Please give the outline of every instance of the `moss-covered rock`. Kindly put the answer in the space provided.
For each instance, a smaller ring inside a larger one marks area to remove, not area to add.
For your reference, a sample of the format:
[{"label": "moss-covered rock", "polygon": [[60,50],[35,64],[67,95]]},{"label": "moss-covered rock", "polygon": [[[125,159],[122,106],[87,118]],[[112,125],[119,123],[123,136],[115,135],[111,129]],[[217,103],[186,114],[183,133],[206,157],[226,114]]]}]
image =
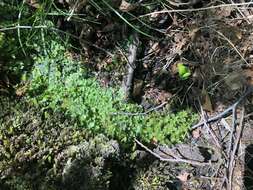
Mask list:
[{"label": "moss-covered rock", "polygon": [[109,182],[111,175],[109,164],[111,160],[117,160],[119,155],[119,146],[116,141],[108,139],[102,135],[98,135],[94,138],[88,138],[84,129],[76,128],[73,121],[62,117],[60,113],[45,114],[45,112],[31,108],[24,104],[21,109],[18,109],[15,102],[10,104],[5,100],[3,109],[1,113],[0,134],[0,185],[5,189],[21,190],[46,189],[50,189],[54,190],[59,189],[74,189],[78,190],[109,189]]}]

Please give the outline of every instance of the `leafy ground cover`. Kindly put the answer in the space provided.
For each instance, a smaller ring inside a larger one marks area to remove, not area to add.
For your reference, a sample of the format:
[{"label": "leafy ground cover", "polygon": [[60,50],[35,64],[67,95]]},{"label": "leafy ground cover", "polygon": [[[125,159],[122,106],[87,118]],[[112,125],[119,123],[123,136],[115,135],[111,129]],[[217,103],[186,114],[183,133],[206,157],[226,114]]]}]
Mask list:
[{"label": "leafy ground cover", "polygon": [[[80,1],[50,0],[41,0],[8,1],[3,0],[0,4],[0,93],[1,97],[0,128],[0,186],[4,189],[161,189],[219,189],[243,186],[243,159],[245,163],[245,181],[253,176],[248,176],[251,166],[250,159],[245,159],[239,155],[249,143],[237,138],[248,139],[241,127],[249,128],[252,121],[252,101],[251,97],[252,79],[252,3],[248,1],[209,1],[147,0],[143,1],[85,0]],[[200,117],[201,112],[202,122],[190,129]],[[214,119],[217,112],[221,112],[220,117]],[[166,162],[162,163],[154,157]],[[239,141],[244,146],[238,146]]]},{"label": "leafy ground cover", "polygon": [[137,104],[124,103],[124,96],[120,89],[115,88],[102,88],[94,78],[88,76],[87,72],[81,65],[70,58],[66,57],[64,48],[53,41],[51,45],[52,50],[48,52],[48,56],[39,56],[35,58],[34,68],[32,71],[31,80],[29,80],[29,95],[34,104],[46,110],[61,111],[65,113],[69,117],[77,119],[78,125],[90,131],[94,134],[104,133],[110,137],[126,143],[133,142],[133,138],[140,138],[148,142],[153,138],[162,143],[178,142],[184,139],[191,124],[198,118],[188,110],[179,112],[175,114],[173,113],[167,114],[166,112],[162,113],[142,114],[143,110]]}]

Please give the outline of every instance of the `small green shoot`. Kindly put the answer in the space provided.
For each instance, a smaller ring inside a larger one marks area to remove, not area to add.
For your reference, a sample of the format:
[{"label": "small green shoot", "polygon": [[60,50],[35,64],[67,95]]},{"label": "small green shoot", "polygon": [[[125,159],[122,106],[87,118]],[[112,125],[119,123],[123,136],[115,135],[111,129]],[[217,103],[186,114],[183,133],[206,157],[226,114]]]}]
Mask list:
[{"label": "small green shoot", "polygon": [[189,68],[182,63],[178,63],[177,67],[178,69],[179,77],[183,80],[184,80],[188,79],[191,74],[191,72]]}]

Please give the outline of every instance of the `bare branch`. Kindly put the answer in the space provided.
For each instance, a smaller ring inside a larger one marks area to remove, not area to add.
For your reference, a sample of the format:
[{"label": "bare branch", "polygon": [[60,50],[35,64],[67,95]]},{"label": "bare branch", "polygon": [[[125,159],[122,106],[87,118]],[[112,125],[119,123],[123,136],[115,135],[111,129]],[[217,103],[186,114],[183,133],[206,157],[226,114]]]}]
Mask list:
[{"label": "bare branch", "polygon": [[237,108],[238,105],[248,96],[253,93],[253,87],[251,87],[253,86],[249,87],[247,91],[240,97],[238,101],[237,101],[232,105],[222,112],[215,116],[206,120],[206,121],[199,122],[199,123],[191,127],[192,130],[198,128],[198,127],[202,127],[205,123],[206,122],[207,124],[213,122],[214,122],[223,118],[226,117],[232,113],[235,108]]},{"label": "bare branch", "polygon": [[168,162],[179,163],[186,163],[191,165],[200,166],[204,166],[213,164],[210,162],[201,162],[193,160],[189,160],[180,158],[176,158],[176,157],[177,156],[173,156],[175,157],[174,159],[172,158],[166,158],[162,157],[158,154],[153,151],[144,145],[139,141],[136,139],[135,138],[135,142],[145,150],[155,157],[162,161]]},{"label": "bare branch", "polygon": [[235,141],[230,141],[230,144],[234,144],[234,146],[232,152],[230,154],[229,164],[228,171],[228,188],[226,189],[231,190],[232,190],[232,184],[234,168],[235,161],[235,157],[238,147],[242,132],[243,128],[243,123],[245,112],[245,108],[243,107],[240,120],[239,126],[237,132],[236,138]]}]

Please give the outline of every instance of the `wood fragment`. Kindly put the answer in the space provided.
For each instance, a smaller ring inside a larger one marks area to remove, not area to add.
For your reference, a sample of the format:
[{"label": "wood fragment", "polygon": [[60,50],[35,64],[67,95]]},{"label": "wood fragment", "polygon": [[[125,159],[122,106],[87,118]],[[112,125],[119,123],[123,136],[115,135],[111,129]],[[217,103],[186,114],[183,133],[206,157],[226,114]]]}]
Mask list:
[{"label": "wood fragment", "polygon": [[129,46],[129,54],[127,58],[128,58],[128,69],[127,73],[126,80],[127,81],[123,82],[123,87],[126,101],[127,99],[128,101],[131,97],[133,89],[133,85],[134,73],[136,66],[137,53],[139,44],[139,38],[137,33],[134,33],[133,37],[133,41]]}]

